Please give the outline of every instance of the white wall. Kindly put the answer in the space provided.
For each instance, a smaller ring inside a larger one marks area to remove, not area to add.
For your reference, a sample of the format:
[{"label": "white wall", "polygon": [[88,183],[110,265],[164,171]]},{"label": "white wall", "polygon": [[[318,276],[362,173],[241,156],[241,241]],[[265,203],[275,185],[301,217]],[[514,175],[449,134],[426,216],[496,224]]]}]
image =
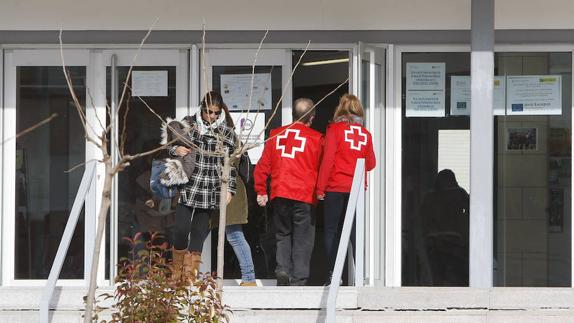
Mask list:
[{"label": "white wall", "polygon": [[[139,30],[147,28],[156,18],[161,17],[155,30],[200,30],[205,18],[209,30],[292,30],[378,30],[439,29],[443,30],[466,29],[470,27],[470,0],[269,0],[89,0],[1,0],[0,5],[0,30],[56,30],[62,28],[69,30]],[[574,28],[574,0],[496,0],[496,27],[500,29],[551,29]]]},{"label": "white wall", "polygon": [[33,30],[52,29],[97,30],[121,30],[146,29],[159,15],[160,21],[156,29],[177,30],[197,30],[201,28],[204,18],[210,30],[222,30],[271,29],[276,30],[303,29],[307,30],[370,29],[456,29],[468,27],[470,14],[469,9],[470,0],[357,0],[353,1],[335,0],[162,0],[49,0],[1,0],[0,5],[0,30]]}]

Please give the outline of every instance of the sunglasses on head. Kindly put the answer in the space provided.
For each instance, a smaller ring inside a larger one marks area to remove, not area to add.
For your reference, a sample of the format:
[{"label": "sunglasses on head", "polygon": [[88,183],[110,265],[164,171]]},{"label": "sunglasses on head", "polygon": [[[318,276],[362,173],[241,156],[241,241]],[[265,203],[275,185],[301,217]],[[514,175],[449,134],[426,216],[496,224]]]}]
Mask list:
[{"label": "sunglasses on head", "polygon": [[208,113],[206,114],[211,115],[213,114],[217,116],[221,115],[222,111],[223,110],[216,111],[210,110],[206,108],[204,109],[202,109],[204,113]]}]

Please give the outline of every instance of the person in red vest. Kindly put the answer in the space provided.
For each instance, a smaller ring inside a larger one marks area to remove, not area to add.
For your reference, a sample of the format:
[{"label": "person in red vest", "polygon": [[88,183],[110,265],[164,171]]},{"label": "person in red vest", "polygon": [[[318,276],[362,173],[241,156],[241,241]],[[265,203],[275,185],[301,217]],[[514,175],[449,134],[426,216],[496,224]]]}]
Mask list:
[{"label": "person in red vest", "polygon": [[311,255],[314,246],[315,230],[314,214],[312,212],[315,200],[315,189],[323,144],[322,134],[310,128],[314,115],[313,103],[310,99],[302,98],[295,101],[293,112],[294,123],[272,130],[254,172],[255,186],[258,204],[262,206],[266,205],[269,199],[267,194],[267,179],[271,176],[271,201],[273,205],[277,247],[276,256],[277,265],[276,270],[277,286],[302,286],[306,284],[309,276]]},{"label": "person in red vest", "polygon": [[[325,146],[316,189],[317,199],[324,200],[324,235],[329,271],[327,279],[330,280],[334,265],[341,233],[339,224],[343,221],[350,193],[357,159],[364,158],[366,171],[372,170],[376,164],[376,160],[373,148],[371,133],[363,126],[364,120],[364,111],[360,101],[355,95],[345,94],[341,98],[335,112],[333,121],[327,128],[325,139]],[[351,243],[355,242],[355,224],[353,223]]]}]

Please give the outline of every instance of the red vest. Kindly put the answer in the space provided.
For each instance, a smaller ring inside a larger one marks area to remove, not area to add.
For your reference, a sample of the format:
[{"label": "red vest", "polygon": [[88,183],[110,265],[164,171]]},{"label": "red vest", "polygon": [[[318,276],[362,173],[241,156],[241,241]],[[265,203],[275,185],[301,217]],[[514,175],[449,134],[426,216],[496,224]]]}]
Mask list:
[{"label": "red vest", "polygon": [[361,158],[365,158],[365,171],[371,171],[376,166],[376,158],[373,149],[372,138],[370,132],[360,124],[350,124],[346,122],[336,122],[329,125],[326,132],[325,143],[325,147],[317,185],[317,195],[323,195],[326,191],[339,192],[350,192],[357,159]]},{"label": "red vest", "polygon": [[271,131],[270,140],[266,142],[262,156],[256,165],[254,173],[255,189],[258,195],[267,195],[267,178],[271,176],[271,195],[270,200],[279,197],[310,203],[314,202],[316,184],[323,143],[322,134],[301,123],[297,122],[288,126],[284,126]]}]

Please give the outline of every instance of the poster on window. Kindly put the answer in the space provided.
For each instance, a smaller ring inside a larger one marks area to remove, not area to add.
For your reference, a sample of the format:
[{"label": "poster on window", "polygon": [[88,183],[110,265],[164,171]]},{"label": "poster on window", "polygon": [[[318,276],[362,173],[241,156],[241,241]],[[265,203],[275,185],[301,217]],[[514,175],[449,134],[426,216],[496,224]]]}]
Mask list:
[{"label": "poster on window", "polygon": [[406,117],[445,117],[445,63],[406,63]]},{"label": "poster on window", "polygon": [[[271,73],[257,73],[255,74],[222,74],[220,78],[221,84],[221,94],[230,111],[237,111],[246,110],[251,107],[251,111],[264,110],[272,110],[271,83]],[[250,105],[250,95],[251,97],[251,106]],[[251,93],[251,84],[253,84]]]},{"label": "poster on window", "polygon": [[507,76],[507,85],[508,89],[507,96],[507,105],[506,107],[508,115],[561,115],[562,106],[561,75],[538,75],[536,76]]},{"label": "poster on window", "polygon": [[168,96],[168,71],[164,70],[159,70],[157,71],[132,71],[131,82],[132,96],[148,97],[161,96]]},{"label": "poster on window", "polygon": [[[264,130],[265,126],[265,113],[248,113],[231,112],[230,115],[234,122],[236,134],[244,144],[247,143],[253,144],[258,142],[260,145],[248,151],[249,157],[252,164],[256,164],[260,158],[263,152],[265,136]],[[258,136],[261,132],[261,137]]]},{"label": "poster on window", "polygon": [[[451,86],[450,109],[450,115],[470,115],[471,89],[471,76],[451,76]],[[493,95],[493,115],[505,115],[505,76],[494,76]]]}]

